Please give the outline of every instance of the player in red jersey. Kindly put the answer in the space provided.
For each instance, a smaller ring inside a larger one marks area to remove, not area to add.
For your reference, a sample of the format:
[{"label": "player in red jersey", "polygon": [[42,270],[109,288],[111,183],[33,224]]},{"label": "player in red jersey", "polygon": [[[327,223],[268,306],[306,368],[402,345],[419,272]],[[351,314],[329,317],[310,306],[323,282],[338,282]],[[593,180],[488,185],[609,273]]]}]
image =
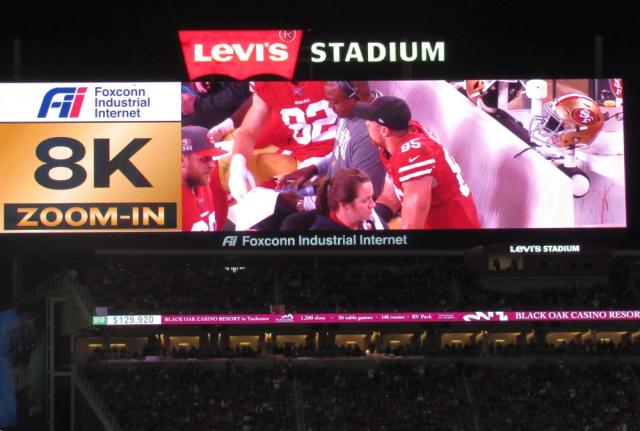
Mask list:
[{"label": "player in red jersey", "polygon": [[184,126],[182,130],[181,152],[182,190],[182,231],[210,231],[221,230],[226,218],[227,212],[226,194],[220,192],[219,178],[214,158],[227,153],[219,149],[208,141],[207,137],[208,129],[197,126]]},{"label": "player in red jersey", "polygon": [[357,104],[355,111],[356,115],[367,120],[367,129],[373,143],[380,148],[382,162],[392,181],[386,183],[382,193],[377,200],[377,211],[393,214],[401,207],[401,229],[471,229],[480,227],[475,204],[470,190],[463,177],[461,168],[443,146],[436,142],[418,122],[412,122],[410,109],[404,100],[390,96],[383,96],[368,104]]},{"label": "player in red jersey", "polygon": [[[324,96],[324,83],[320,81],[302,81],[300,82],[259,82],[254,84],[254,93],[251,106],[236,132],[229,172],[229,189],[236,199],[243,197],[255,184],[254,175],[247,166],[253,155],[257,140],[271,140],[280,154],[291,159],[292,164],[284,164],[280,174],[288,172],[296,168],[298,163],[325,155],[331,152],[335,138],[337,116]],[[269,135],[263,134],[263,128],[269,124]],[[274,124],[273,118],[279,119],[279,123]]]}]

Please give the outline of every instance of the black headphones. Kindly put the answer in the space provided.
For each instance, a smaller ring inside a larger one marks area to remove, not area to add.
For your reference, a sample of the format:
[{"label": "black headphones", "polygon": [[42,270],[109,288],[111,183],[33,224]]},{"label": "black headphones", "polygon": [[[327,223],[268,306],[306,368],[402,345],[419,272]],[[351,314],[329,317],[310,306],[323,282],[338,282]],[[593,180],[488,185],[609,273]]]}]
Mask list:
[{"label": "black headphones", "polygon": [[340,89],[346,94],[347,98],[352,98],[356,96],[358,92],[358,91],[350,81],[336,81],[337,84]]}]

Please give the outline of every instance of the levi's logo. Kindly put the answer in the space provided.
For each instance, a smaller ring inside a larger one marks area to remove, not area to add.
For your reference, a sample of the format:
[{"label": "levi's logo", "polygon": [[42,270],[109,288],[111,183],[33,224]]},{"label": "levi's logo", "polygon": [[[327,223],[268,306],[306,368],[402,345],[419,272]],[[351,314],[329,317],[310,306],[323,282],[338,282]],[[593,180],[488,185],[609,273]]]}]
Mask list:
[{"label": "levi's logo", "polygon": [[222,31],[179,31],[179,36],[183,49],[183,53],[189,77],[193,80],[207,75],[225,75],[240,80],[259,75],[276,75],[289,79],[293,78],[302,36],[302,30],[226,30]]},{"label": "levi's logo", "polygon": [[542,246],[538,245],[519,245],[515,246],[510,244],[509,248],[509,252],[512,253],[538,253],[542,252]]},{"label": "levi's logo", "polygon": [[271,45],[267,42],[260,44],[251,43],[245,46],[238,43],[229,44],[223,43],[213,45],[210,50],[210,55],[204,52],[204,44],[199,43],[194,45],[195,62],[209,62],[213,61],[220,62],[229,62],[236,59],[242,62],[254,61],[259,62],[265,61],[266,53],[269,60],[276,62],[288,60],[288,53],[286,45],[282,43],[275,43]]}]

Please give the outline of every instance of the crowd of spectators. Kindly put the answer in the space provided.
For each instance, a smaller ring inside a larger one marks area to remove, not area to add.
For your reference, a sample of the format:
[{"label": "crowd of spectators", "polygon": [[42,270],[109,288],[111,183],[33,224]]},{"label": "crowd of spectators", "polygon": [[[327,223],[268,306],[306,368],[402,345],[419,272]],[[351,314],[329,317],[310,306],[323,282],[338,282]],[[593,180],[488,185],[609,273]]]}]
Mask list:
[{"label": "crowd of spectators", "polygon": [[251,358],[270,359],[282,357],[287,358],[337,358],[352,357],[356,358],[367,357],[371,358],[382,357],[475,358],[490,357],[546,357],[553,356],[590,357],[637,356],[640,352],[640,340],[636,339],[632,342],[616,344],[610,340],[603,340],[596,342],[586,341],[582,343],[570,342],[551,343],[547,342],[539,344],[531,343],[518,344],[489,342],[484,345],[478,342],[450,343],[439,346],[418,346],[410,344],[402,344],[393,347],[389,344],[379,347],[372,343],[364,349],[357,344],[332,344],[316,347],[312,345],[298,345],[287,343],[277,346],[266,343],[264,347],[238,346],[234,348],[221,348],[214,346],[202,347],[190,346],[173,347],[169,349],[144,347],[141,352],[128,350],[127,348],[93,349],[89,358],[90,362],[117,362],[123,360],[146,361],[150,357],[165,361],[176,360],[206,360],[224,358]]},{"label": "crowd of spectators", "polygon": [[636,355],[640,354],[640,341],[636,340],[629,343],[616,343],[609,341],[594,342],[586,341],[582,343],[568,342],[553,343],[546,342],[541,344],[525,343],[520,345],[513,343],[500,343],[490,342],[485,346],[475,342],[448,344],[436,347],[418,347],[407,344],[392,348],[388,346],[379,353],[396,356],[454,357],[482,357],[491,356],[514,357],[549,356],[563,356],[568,355],[573,357],[578,356],[587,357]]},{"label": "crowd of spectators", "polygon": [[583,284],[567,281],[565,286],[550,288],[540,288],[520,289],[511,291],[507,288],[498,289],[477,283],[470,283],[464,291],[464,299],[460,304],[460,309],[477,309],[477,304],[497,308],[504,311],[515,310],[521,310],[533,307],[546,310],[620,309],[630,307],[640,303],[640,291],[633,289],[628,286],[608,280],[608,282],[595,284],[588,282]]},{"label": "crowd of spectators", "polygon": [[319,307],[330,312],[352,311],[362,309],[369,311],[386,311],[417,310],[426,307],[436,307],[440,310],[451,310],[455,302],[455,293],[453,287],[455,275],[462,273],[462,262],[458,259],[426,259],[403,261],[369,259],[352,263],[336,260],[296,271],[286,272],[282,298],[285,304],[298,312],[316,311]]},{"label": "crowd of spectators", "polygon": [[273,355],[280,355],[291,358],[300,357],[361,357],[365,356],[366,351],[360,348],[359,345],[335,345],[321,347],[317,349],[313,346],[306,346],[287,343],[287,344],[280,346],[270,346],[266,353]]},{"label": "crowd of spectators", "polygon": [[239,262],[232,259],[217,257],[171,256],[167,257],[144,257],[106,258],[87,268],[83,279],[95,298],[95,304],[107,306],[110,314],[156,312],[181,313],[197,312],[218,313],[242,312],[253,313],[269,313],[274,305],[283,305],[286,312],[402,311],[423,310],[454,311],[498,308],[504,311],[528,309],[611,309],[633,307],[640,302],[640,269],[636,259],[617,259],[609,275],[590,278],[556,280],[545,288],[544,283],[530,285],[531,281],[512,279],[507,283],[492,283],[491,279],[471,277],[465,272],[461,257],[361,258],[321,258],[307,259],[283,257],[278,260],[256,258]]},{"label": "crowd of spectators", "polygon": [[610,361],[589,364],[571,363],[564,361],[539,362],[511,367],[489,367],[472,364],[466,365],[465,370],[479,413],[480,429],[545,430],[549,431],[572,430],[607,430],[628,431],[640,429],[639,388],[636,375],[630,366]]},{"label": "crowd of spectators", "polygon": [[131,360],[143,360],[150,357],[178,359],[204,359],[227,358],[249,358],[258,356],[262,354],[261,348],[255,350],[248,346],[222,349],[214,347],[202,347],[198,348],[192,345],[188,348],[184,346],[174,347],[170,349],[156,349],[150,350],[145,347],[141,352],[133,351],[126,348],[115,348],[105,349],[97,348],[93,349],[89,361]]},{"label": "crowd of spectators", "polygon": [[99,265],[89,266],[86,273],[86,283],[93,294],[96,305],[108,306],[110,312],[124,312],[134,310],[138,312],[170,310],[185,313],[206,310],[213,312],[225,312],[242,309],[246,312],[266,313],[274,295],[274,275],[277,268],[262,267],[260,272],[240,270],[238,266],[216,265],[212,258],[171,256],[150,258],[130,257],[119,259],[107,259]]},{"label": "crowd of spectators", "polygon": [[84,372],[86,379],[104,401],[109,413],[124,430],[144,430],[201,431],[214,429],[227,430],[274,430],[292,429],[291,409],[287,407],[290,402],[290,381],[281,367],[249,369],[237,366],[229,360],[219,367],[203,366],[198,363],[148,364],[141,365],[129,363],[125,366],[113,366],[103,362],[89,362]]},{"label": "crowd of spectators", "polygon": [[470,401],[465,392],[458,365],[450,363],[430,364],[412,362],[392,362],[356,367],[345,367],[327,366],[314,368],[301,366],[296,369],[296,377],[299,382],[302,403],[304,408],[304,429],[313,430],[392,430],[441,429],[458,430],[473,429],[473,414],[459,414],[471,410]]},{"label": "crowd of spectators", "polygon": [[640,366],[616,361],[583,362],[564,358],[523,359],[510,363],[488,363],[471,360],[397,359],[349,361],[342,359],[309,362],[301,359],[252,361],[150,363],[89,363],[84,373],[87,382],[98,392],[123,430],[208,430],[212,429],[267,430],[303,429],[309,431],[336,430],[409,430],[420,429],[473,430],[594,430],[631,431],[640,429],[640,388],[637,378]]},{"label": "crowd of spectators", "polygon": [[348,262],[336,258],[318,262],[284,257],[281,261],[258,260],[247,264],[208,257],[172,257],[146,257],[108,258],[87,268],[85,282],[94,296],[96,305],[107,305],[111,314],[122,312],[168,311],[182,313],[202,311],[209,312],[228,312],[235,311],[265,313],[270,311],[273,304],[284,304],[289,311],[341,311],[357,309],[366,306],[368,310],[415,309],[432,304],[447,310],[453,302],[451,287],[453,273],[459,272],[461,263],[427,260],[406,262],[398,258],[393,261],[379,259],[379,265],[372,266],[370,259],[352,259]]},{"label": "crowd of spectators", "polygon": [[263,351],[261,347],[254,348],[247,346],[237,346],[233,348],[219,348],[215,346],[203,347],[197,347],[193,345],[187,348],[186,346],[174,347],[170,349],[144,347],[140,352],[130,350],[126,348],[112,348],[106,349],[98,348],[92,349],[89,361],[100,361],[104,362],[126,360],[144,360],[149,357],[153,357],[163,360],[171,360],[196,359],[201,360],[225,358],[289,357],[287,358],[304,357],[363,357],[367,353],[357,345],[333,345],[317,349],[313,346],[306,346],[287,343],[278,347],[267,343]]}]

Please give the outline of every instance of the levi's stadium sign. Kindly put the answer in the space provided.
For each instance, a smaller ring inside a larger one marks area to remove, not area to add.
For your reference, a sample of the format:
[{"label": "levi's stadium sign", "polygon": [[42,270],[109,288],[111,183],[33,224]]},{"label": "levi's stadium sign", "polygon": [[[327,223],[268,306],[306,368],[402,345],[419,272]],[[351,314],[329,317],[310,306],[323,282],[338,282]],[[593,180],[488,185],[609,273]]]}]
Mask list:
[{"label": "levi's stadium sign", "polygon": [[[240,80],[262,75],[275,75],[289,80],[293,79],[303,36],[303,30],[226,30],[206,31],[184,30],[178,32],[183,50],[183,54],[189,78],[193,80],[208,75],[224,75]],[[310,56],[308,60],[313,63],[364,63],[371,64],[382,63],[445,62],[445,41],[390,41],[386,42],[374,41],[359,42],[353,41],[334,41],[310,41]]]}]

